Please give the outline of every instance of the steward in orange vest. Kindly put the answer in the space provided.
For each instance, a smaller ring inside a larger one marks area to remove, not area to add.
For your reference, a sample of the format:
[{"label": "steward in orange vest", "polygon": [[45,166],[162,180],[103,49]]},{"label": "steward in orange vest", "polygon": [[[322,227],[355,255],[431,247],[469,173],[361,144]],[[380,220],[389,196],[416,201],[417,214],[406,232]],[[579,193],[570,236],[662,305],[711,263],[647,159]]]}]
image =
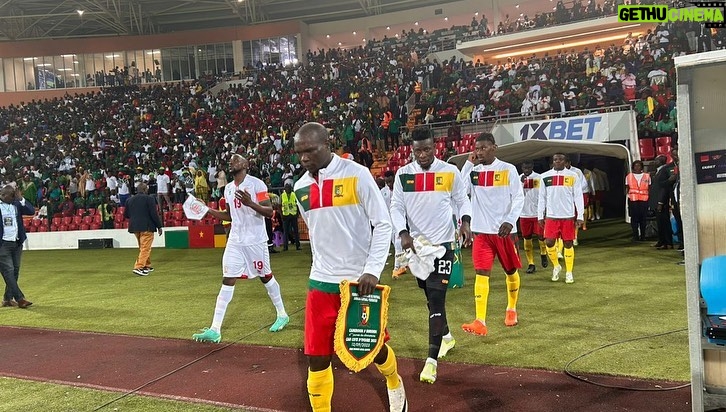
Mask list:
[{"label": "steward in orange vest", "polygon": [[647,216],[649,193],[651,182],[651,178],[649,174],[643,172],[643,163],[639,160],[635,160],[632,165],[632,172],[627,175],[625,183],[628,197],[629,211],[629,215],[631,219],[631,227],[633,235],[632,241],[644,241]]}]

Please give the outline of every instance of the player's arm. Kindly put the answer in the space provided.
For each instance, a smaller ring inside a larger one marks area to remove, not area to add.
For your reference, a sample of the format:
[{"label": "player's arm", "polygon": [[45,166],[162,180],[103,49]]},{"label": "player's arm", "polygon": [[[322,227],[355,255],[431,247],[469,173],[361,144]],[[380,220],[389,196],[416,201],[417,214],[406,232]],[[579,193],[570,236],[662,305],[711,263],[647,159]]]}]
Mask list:
[{"label": "player's arm", "polygon": [[390,216],[393,226],[393,231],[396,236],[401,238],[403,251],[409,248],[413,249],[413,240],[410,236],[406,227],[406,212],[403,189],[400,179],[401,174],[399,169],[396,174],[394,181],[393,190],[391,194],[390,212]]},{"label": "player's arm", "polygon": [[217,219],[228,222],[232,220],[231,215],[228,209],[226,209],[223,211],[221,210],[209,209],[207,213]]},{"label": "player's arm", "polygon": [[252,209],[259,214],[267,218],[273,217],[273,209],[267,192],[265,187],[264,191],[257,192],[256,197],[256,201],[252,199],[252,196],[246,191],[236,191],[235,198],[240,200],[242,204]]},{"label": "player's arm", "polygon": [[538,203],[537,214],[538,222],[542,227],[544,224],[544,219],[546,208],[546,186],[544,182],[544,174],[540,178],[539,196]]},{"label": "player's arm", "polygon": [[392,225],[389,213],[382,195],[370,173],[363,173],[359,178],[359,194],[362,201],[365,212],[373,229],[372,236],[363,273],[359,279],[359,291],[363,296],[372,293],[378,281],[385,266],[388,255],[392,230]]}]

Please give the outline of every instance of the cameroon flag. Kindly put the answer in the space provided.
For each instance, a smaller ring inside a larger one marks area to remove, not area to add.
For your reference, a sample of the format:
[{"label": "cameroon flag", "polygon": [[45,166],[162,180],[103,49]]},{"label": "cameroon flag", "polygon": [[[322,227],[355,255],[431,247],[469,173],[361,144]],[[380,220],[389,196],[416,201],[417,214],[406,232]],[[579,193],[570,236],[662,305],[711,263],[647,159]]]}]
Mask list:
[{"label": "cameroon flag", "polygon": [[189,248],[215,248],[215,240],[214,225],[195,225],[193,226],[189,226]]},{"label": "cameroon flag", "polygon": [[546,187],[555,186],[565,186],[570,187],[574,186],[575,178],[571,176],[556,175],[554,176],[545,177],[543,180]]},{"label": "cameroon flag", "polygon": [[509,170],[502,170],[500,171],[491,171],[471,172],[470,176],[471,182],[474,186],[488,187],[507,186],[509,185]]},{"label": "cameroon flag", "polygon": [[295,194],[304,211],[327,207],[348,206],[360,204],[357,195],[357,177],[348,177],[336,179],[327,179],[323,181],[321,185],[314,183],[306,187],[301,188],[295,191]]},{"label": "cameroon flag", "polygon": [[401,174],[400,179],[402,186],[404,192],[420,192],[439,191],[452,192],[454,180],[455,177],[453,172],[423,172],[425,173],[405,174]]}]

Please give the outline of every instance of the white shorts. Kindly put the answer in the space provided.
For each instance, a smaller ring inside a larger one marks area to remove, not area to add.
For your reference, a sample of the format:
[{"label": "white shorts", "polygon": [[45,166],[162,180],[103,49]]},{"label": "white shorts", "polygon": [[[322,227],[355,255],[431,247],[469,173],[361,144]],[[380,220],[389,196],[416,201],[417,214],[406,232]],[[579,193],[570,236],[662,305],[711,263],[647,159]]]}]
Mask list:
[{"label": "white shorts", "polygon": [[256,245],[238,246],[233,243],[227,243],[223,257],[222,263],[223,269],[223,277],[228,278],[243,278],[243,279],[268,276],[272,273],[271,269],[268,245],[264,243]]}]

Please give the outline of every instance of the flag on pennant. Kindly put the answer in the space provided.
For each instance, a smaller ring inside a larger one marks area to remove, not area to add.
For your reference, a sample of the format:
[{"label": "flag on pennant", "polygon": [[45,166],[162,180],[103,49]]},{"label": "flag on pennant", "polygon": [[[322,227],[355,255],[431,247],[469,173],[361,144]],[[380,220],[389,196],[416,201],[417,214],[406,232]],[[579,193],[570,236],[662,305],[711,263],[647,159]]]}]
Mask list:
[{"label": "flag on pennant", "polygon": [[189,226],[189,248],[214,248],[215,246],[214,225],[196,225],[194,226]]},{"label": "flag on pennant", "polygon": [[425,173],[405,174],[400,174],[400,180],[404,192],[418,192],[439,191],[452,192],[455,175],[453,172],[423,172]]},{"label": "flag on pennant", "polygon": [[320,208],[329,207],[349,206],[359,204],[359,200],[357,196],[357,177],[349,177],[338,179],[327,179],[323,181],[321,186],[315,183],[299,189],[295,191],[296,196],[303,209],[307,211]]},{"label": "flag on pennant", "polygon": [[470,177],[471,181],[474,186],[488,187],[507,186],[509,185],[509,170],[503,170],[501,171],[491,171],[471,172]]}]

